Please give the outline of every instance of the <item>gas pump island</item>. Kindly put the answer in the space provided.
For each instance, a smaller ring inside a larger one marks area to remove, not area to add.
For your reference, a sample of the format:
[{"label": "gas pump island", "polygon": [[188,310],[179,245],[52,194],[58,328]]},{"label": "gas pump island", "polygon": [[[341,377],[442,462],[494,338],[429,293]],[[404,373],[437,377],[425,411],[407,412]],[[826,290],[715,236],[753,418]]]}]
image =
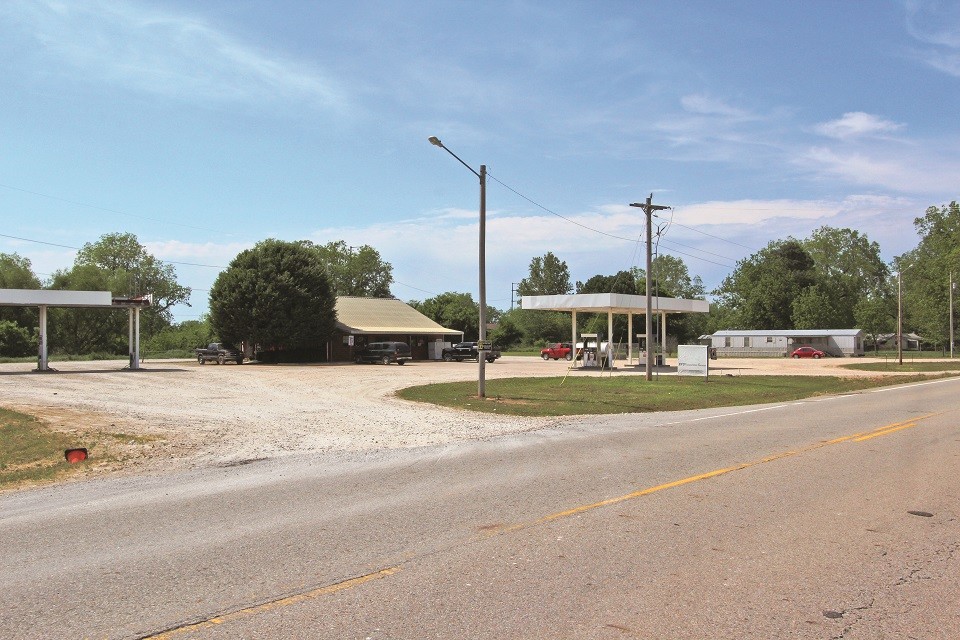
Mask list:
[{"label": "gas pump island", "polygon": [[585,368],[595,368],[600,366],[598,355],[598,334],[594,333],[579,334],[582,341],[582,366]]}]

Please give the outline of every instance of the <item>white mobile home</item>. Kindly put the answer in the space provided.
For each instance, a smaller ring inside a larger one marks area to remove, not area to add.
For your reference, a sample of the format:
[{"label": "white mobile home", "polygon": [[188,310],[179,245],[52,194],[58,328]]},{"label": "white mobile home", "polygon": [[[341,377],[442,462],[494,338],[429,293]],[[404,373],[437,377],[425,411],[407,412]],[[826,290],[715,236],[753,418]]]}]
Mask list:
[{"label": "white mobile home", "polygon": [[718,355],[737,357],[786,357],[795,349],[802,346],[811,346],[833,356],[864,356],[863,331],[859,329],[825,330],[723,330],[702,338],[709,339],[711,347],[716,348]]}]

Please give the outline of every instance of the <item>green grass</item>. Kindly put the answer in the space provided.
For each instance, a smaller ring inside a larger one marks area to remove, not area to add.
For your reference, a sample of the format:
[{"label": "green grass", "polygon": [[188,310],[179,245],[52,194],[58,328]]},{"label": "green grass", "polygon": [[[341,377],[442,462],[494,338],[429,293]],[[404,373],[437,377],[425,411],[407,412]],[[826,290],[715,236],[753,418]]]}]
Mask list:
[{"label": "green grass", "polygon": [[0,489],[21,484],[41,482],[51,480],[71,471],[83,464],[71,465],[64,460],[64,450],[80,446],[71,436],[53,431],[32,416],[0,408]]},{"label": "green grass", "polygon": [[91,459],[96,459],[98,463],[122,461],[131,448],[158,440],[153,436],[134,435],[116,432],[101,432],[78,434],[68,434],[55,431],[33,416],[10,410],[0,408],[0,490],[52,481],[83,472],[89,462],[70,464],[66,462],[64,455],[65,449],[87,447]]},{"label": "green grass", "polygon": [[893,371],[907,373],[940,372],[949,371],[960,371],[960,359],[952,361],[909,360],[905,358],[901,366],[896,358],[883,362],[860,363],[843,365],[842,368],[854,370],[888,372]]},{"label": "green grass", "polygon": [[664,377],[655,382],[648,382],[636,376],[606,378],[598,376],[582,377],[512,378],[487,381],[485,400],[477,399],[477,382],[445,383],[411,387],[399,391],[397,395],[403,399],[474,411],[523,416],[553,416],[647,412],[697,409],[788,401],[819,395],[842,393],[924,379],[917,376],[895,376],[880,378],[846,378],[811,376],[756,376],[712,377],[708,380],[690,378]]}]

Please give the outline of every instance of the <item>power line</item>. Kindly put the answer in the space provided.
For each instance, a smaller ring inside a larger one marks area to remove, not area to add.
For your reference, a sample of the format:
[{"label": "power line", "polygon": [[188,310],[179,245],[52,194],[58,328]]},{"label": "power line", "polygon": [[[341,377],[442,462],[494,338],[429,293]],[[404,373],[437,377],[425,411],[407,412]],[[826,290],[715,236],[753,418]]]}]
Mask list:
[{"label": "power line", "polygon": [[[624,237],[602,231],[576,221],[555,212],[530,198],[491,175],[488,170],[486,175],[505,188],[524,200],[550,214],[582,228],[604,236],[633,243],[642,242],[642,240]],[[670,252],[719,266],[730,268],[734,266],[728,263],[721,263],[679,250],[670,248]],[[681,246],[736,263],[737,259],[670,241],[672,245]],[[724,239],[678,223],[671,223],[722,240]],[[749,249],[751,248],[732,241],[727,241]]]},{"label": "power line", "polygon": [[209,228],[202,227],[175,222],[170,220],[135,214],[68,199],[43,193],[16,187],[0,183],[0,187],[11,190],[20,192],[74,205],[130,217],[197,230],[208,231],[212,232],[217,230]]},{"label": "power line", "polygon": [[[682,224],[678,222],[671,222],[676,225],[706,236],[732,244],[752,251],[756,251],[756,249],[752,247],[718,236],[708,233],[693,227]],[[661,217],[655,214],[654,213],[654,217]]]},{"label": "power line", "polygon": [[[4,234],[0,234],[0,237],[38,244],[81,251],[80,247],[73,246],[54,243]],[[175,261],[169,260],[162,261],[171,264],[222,269],[227,268],[219,265],[212,265],[196,263]]]}]

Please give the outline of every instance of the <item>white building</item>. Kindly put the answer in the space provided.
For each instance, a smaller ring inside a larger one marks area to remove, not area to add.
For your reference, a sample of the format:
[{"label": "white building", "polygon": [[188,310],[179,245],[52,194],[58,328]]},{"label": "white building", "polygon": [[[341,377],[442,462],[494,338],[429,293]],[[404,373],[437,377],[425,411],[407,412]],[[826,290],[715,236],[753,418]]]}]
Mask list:
[{"label": "white building", "polygon": [[718,356],[761,357],[786,357],[795,349],[802,346],[811,346],[833,356],[864,356],[864,332],[859,329],[838,329],[830,330],[723,330],[700,338],[705,341],[709,339],[709,346],[716,348]]}]

